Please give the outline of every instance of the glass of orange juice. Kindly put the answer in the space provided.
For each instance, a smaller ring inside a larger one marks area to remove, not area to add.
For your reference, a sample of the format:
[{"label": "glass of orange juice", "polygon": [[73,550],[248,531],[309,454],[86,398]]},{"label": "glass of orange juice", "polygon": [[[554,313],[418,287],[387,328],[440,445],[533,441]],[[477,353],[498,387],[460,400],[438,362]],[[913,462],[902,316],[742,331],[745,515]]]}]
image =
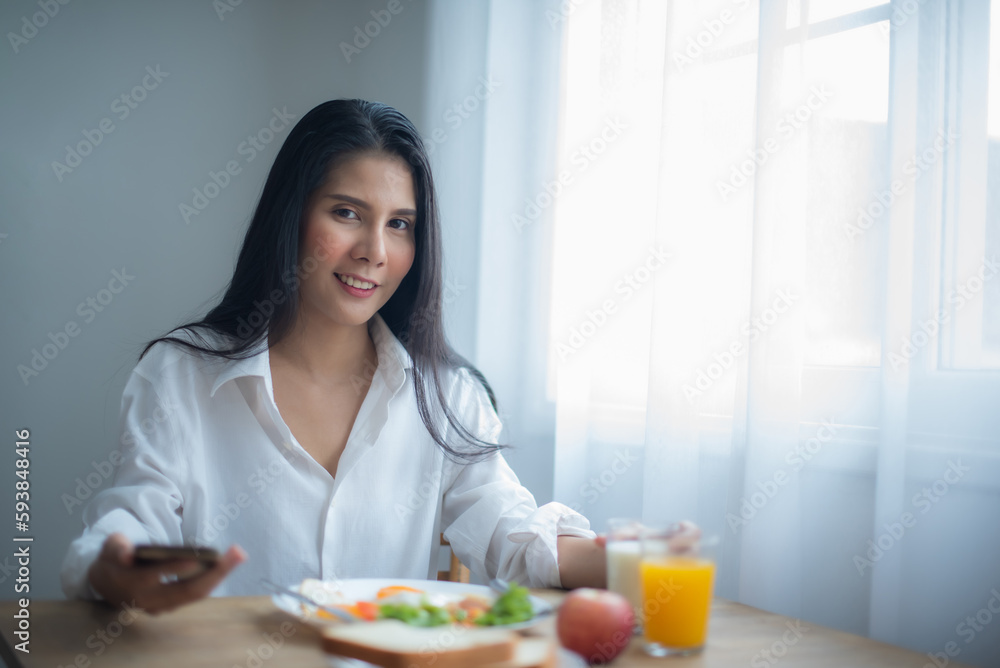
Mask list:
[{"label": "glass of orange juice", "polygon": [[679,536],[674,528],[663,530],[646,529],[641,536],[642,553],[640,568],[643,608],[644,650],[652,656],[687,655],[700,652],[705,645],[713,587],[715,564],[711,548],[714,542],[701,540],[698,536]]}]

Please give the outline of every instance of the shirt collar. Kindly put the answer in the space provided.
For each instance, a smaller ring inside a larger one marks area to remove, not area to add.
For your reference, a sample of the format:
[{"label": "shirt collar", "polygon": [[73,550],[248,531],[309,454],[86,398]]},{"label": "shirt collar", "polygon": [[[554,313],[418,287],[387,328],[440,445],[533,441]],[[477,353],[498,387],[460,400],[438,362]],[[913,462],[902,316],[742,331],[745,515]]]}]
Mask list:
[{"label": "shirt collar", "polygon": [[394,395],[403,386],[406,376],[405,372],[413,366],[412,359],[403,345],[392,332],[378,313],[368,322],[369,332],[376,349],[378,360],[378,368],[382,373],[387,386],[391,389]]},{"label": "shirt collar", "polygon": [[268,348],[263,340],[253,355],[245,359],[233,360],[221,359],[221,368],[212,384],[210,396],[214,396],[216,392],[221,386],[229,381],[244,377],[257,376],[266,381],[270,378]]},{"label": "shirt collar", "polygon": [[[368,324],[368,330],[376,349],[378,361],[378,370],[382,373],[386,384],[394,394],[403,386],[406,377],[405,372],[413,366],[412,359],[402,344],[391,331],[380,315],[376,313]],[[244,377],[258,376],[270,385],[270,367],[267,346],[261,345],[257,351],[250,357],[238,360],[222,360],[222,367],[217,374],[211,388],[210,396],[214,396],[217,390],[228,381]]]}]

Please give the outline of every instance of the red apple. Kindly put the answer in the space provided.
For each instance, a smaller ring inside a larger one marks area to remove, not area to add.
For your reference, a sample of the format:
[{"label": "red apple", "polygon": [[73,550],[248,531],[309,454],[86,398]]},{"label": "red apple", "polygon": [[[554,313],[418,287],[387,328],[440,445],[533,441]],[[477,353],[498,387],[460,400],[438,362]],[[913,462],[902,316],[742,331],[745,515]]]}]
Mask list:
[{"label": "red apple", "polygon": [[558,637],[562,646],[579,655],[591,665],[608,663],[626,648],[633,634],[634,616],[632,608],[627,599],[616,593],[601,589],[581,588],[568,593],[558,611],[557,624]]}]

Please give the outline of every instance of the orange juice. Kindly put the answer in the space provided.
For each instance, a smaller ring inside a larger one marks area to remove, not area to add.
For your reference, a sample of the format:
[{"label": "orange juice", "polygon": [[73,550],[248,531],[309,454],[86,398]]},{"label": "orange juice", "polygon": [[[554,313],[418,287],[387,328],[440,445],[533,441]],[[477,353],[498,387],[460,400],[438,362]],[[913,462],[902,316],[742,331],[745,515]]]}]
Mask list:
[{"label": "orange juice", "polygon": [[643,593],[644,632],[646,640],[677,650],[696,649],[704,645],[706,635],[714,572],[714,562],[703,558],[679,556],[659,556],[642,562],[640,567]]}]

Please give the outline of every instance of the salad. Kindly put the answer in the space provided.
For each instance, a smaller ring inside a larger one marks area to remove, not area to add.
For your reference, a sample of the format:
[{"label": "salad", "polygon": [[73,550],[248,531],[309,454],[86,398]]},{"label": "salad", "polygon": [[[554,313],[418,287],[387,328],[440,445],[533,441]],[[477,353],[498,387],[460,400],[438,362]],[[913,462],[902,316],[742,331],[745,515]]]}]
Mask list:
[{"label": "salad", "polygon": [[[411,586],[397,585],[386,586],[378,590],[374,600],[348,600],[338,591],[331,591],[324,582],[316,580],[307,580],[302,583],[301,592],[318,602],[347,611],[362,620],[395,619],[414,626],[427,627],[455,624],[466,626],[493,626],[514,624],[530,620],[535,616],[527,588],[512,583],[507,591],[494,600],[474,594],[460,595],[456,594],[430,593]],[[322,620],[336,620],[335,616],[317,608],[312,614]]]}]

